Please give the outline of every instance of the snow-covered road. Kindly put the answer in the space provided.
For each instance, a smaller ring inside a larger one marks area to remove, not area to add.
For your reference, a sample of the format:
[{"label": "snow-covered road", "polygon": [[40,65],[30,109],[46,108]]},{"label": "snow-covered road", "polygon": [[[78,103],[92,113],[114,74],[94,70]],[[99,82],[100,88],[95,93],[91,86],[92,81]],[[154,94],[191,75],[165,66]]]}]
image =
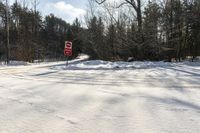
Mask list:
[{"label": "snow-covered road", "polygon": [[[88,69],[85,65],[90,64],[90,62],[79,64],[76,62],[66,70],[64,62],[46,64],[10,67],[0,67],[0,133],[200,133],[200,64],[180,63],[175,64],[154,62],[137,62],[128,68],[121,68],[115,64],[114,68],[105,69],[109,65],[102,61],[103,66],[99,67],[92,67],[88,65]],[[123,66],[122,62],[118,65]]]}]

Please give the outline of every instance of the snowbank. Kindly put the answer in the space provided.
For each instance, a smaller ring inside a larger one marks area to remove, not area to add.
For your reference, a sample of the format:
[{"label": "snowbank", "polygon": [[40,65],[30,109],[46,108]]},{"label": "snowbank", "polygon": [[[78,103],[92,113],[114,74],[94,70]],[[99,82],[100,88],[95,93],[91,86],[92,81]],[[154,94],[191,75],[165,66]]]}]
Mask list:
[{"label": "snowbank", "polygon": [[98,60],[90,60],[92,61],[87,61],[75,63],[71,63],[67,66],[55,66],[54,69],[63,70],[67,69],[68,70],[101,70],[118,69],[143,69],[159,67],[164,67],[169,66],[167,67],[178,65],[183,65],[196,66],[200,66],[200,62],[189,62],[189,61],[177,63],[163,62],[164,61],[156,62],[147,61],[141,62],[142,61],[129,62],[125,62],[121,61],[115,62],[106,61]]}]

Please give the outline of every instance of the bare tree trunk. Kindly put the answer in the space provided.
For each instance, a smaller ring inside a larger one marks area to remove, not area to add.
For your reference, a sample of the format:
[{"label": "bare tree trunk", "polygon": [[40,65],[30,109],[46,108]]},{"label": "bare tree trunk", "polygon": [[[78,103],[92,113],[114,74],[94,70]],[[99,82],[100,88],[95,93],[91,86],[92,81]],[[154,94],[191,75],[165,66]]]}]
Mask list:
[{"label": "bare tree trunk", "polygon": [[8,65],[10,61],[10,50],[9,37],[9,11],[8,0],[6,0],[6,54],[7,60],[6,61]]},{"label": "bare tree trunk", "polygon": [[138,29],[138,30],[140,37],[141,40],[139,41],[144,42],[143,30],[142,25],[142,18],[141,5],[141,0],[137,0],[137,4],[138,3],[136,14],[137,12]]},{"label": "bare tree trunk", "polygon": [[[139,38],[140,36],[139,40],[140,38],[139,42],[142,43],[144,42],[143,30],[142,25],[143,25],[142,22],[143,24],[142,17],[141,4],[141,0],[137,0],[137,2],[136,2],[133,0],[125,0],[125,2],[126,2],[132,6],[136,12],[137,18],[138,28]],[[123,4],[122,2],[121,6]]]},{"label": "bare tree trunk", "polygon": [[[33,50],[39,51],[38,47],[39,49],[38,42],[38,29],[37,22],[38,24],[37,20],[38,22],[37,17],[37,7],[39,3],[39,1],[37,0],[32,0],[32,4],[33,8],[32,6],[34,13],[34,18],[32,30],[32,40],[31,45],[32,43],[31,48],[31,50],[35,51]],[[31,60],[33,63],[33,59],[35,55],[34,56],[34,51],[31,56]]]}]

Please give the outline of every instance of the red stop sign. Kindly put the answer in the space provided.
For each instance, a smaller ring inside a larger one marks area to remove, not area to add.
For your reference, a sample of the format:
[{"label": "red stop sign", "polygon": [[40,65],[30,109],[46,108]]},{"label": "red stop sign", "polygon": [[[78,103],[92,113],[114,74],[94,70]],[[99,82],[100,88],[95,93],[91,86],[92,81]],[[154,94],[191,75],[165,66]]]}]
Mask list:
[{"label": "red stop sign", "polygon": [[65,44],[64,55],[67,56],[72,56],[72,42],[68,41],[66,41]]}]

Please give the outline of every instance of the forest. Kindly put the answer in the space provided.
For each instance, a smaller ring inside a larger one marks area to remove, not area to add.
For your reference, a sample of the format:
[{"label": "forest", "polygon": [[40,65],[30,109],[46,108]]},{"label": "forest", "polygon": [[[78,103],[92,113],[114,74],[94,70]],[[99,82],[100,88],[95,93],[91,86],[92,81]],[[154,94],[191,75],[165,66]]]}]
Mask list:
[{"label": "forest", "polygon": [[22,61],[33,62],[36,60],[43,61],[47,59],[50,60],[65,60],[65,57],[63,53],[64,48],[64,44],[67,39],[67,33],[69,29],[73,32],[73,56],[70,58],[75,58],[81,53],[88,54],[91,59],[96,59],[112,61],[117,61],[121,60],[128,61],[135,61],[137,60],[142,61],[146,60],[159,61],[173,61],[171,60],[181,61],[189,57],[193,60],[200,55],[200,0],[123,0],[110,2],[109,0],[88,0],[87,11],[84,17],[84,22],[76,17],[73,23],[69,23],[53,14],[50,14],[44,17],[37,7],[40,1],[36,0],[31,0],[31,7],[26,4],[27,0],[21,1],[16,0],[12,5],[8,5],[7,0],[0,0],[0,61],[6,61],[8,64],[10,60],[18,60]]}]

